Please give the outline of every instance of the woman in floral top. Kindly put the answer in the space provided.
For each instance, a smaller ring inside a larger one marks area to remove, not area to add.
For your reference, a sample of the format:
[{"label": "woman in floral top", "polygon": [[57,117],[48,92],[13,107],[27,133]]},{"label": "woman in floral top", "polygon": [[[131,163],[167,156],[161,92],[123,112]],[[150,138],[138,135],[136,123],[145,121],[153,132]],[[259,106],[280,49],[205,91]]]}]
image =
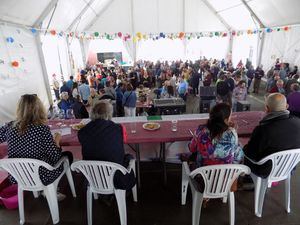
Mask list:
[{"label": "woman in floral top", "polygon": [[233,128],[231,120],[231,109],[229,105],[225,103],[221,103],[212,108],[209,117],[209,119],[206,126],[199,126],[189,146],[189,150],[196,156],[196,167],[211,165],[220,164],[226,164],[239,163],[242,161],[244,154],[241,147],[238,143],[237,131]]}]

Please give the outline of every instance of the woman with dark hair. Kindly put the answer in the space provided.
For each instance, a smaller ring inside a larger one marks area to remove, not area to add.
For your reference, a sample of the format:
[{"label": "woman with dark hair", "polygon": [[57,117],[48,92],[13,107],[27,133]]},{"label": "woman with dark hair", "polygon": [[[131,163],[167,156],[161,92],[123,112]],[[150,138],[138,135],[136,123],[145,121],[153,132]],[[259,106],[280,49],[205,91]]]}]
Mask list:
[{"label": "woman with dark hair", "polygon": [[189,146],[189,150],[192,152],[196,159],[196,167],[219,164],[224,164],[239,163],[243,158],[244,154],[241,147],[238,143],[238,138],[237,133],[233,126],[231,119],[231,108],[228,104],[224,103],[220,103],[213,107],[210,113],[206,126],[200,125],[197,130]]}]

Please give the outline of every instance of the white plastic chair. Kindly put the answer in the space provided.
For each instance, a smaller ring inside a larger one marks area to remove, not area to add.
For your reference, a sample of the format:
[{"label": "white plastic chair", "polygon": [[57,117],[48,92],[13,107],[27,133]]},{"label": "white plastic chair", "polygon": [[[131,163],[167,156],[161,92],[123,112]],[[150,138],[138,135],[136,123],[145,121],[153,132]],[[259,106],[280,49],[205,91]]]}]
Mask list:
[{"label": "white plastic chair", "polygon": [[255,214],[258,218],[262,216],[262,211],[265,193],[268,186],[270,189],[272,182],[276,182],[280,181],[285,180],[285,197],[286,209],[287,213],[290,213],[290,186],[291,172],[300,160],[300,149],[294,149],[292,150],[281,151],[268,156],[264,158],[258,162],[255,162],[245,156],[248,160],[257,165],[262,165],[268,161],[272,161],[272,170],[267,178],[262,178],[257,176],[253,173],[250,175],[253,180],[255,188]]},{"label": "white plastic chair", "polygon": [[[203,200],[203,198],[222,198],[225,203],[229,195],[229,202],[230,208],[229,212],[230,216],[230,225],[234,225],[235,217],[235,212],[234,193],[230,191],[232,185],[235,180],[243,173],[250,174],[250,168],[244,165],[236,164],[232,164],[216,165],[201,167],[191,172],[187,163],[183,161],[182,168],[182,195],[181,204],[185,206],[186,200],[187,188],[190,183],[193,198],[192,207],[192,225],[199,225],[201,208]],[[204,183],[204,189],[203,193],[199,192],[198,187],[199,185],[194,179],[196,175],[201,175],[203,179]]]},{"label": "white plastic chair", "polygon": [[[75,162],[71,165],[71,170],[83,173],[89,183],[87,190],[87,213],[88,225],[92,225],[92,196],[94,193],[94,198],[97,199],[97,195],[100,194],[108,195],[109,194],[115,194],[117,202],[120,218],[121,225],[127,225],[126,197],[126,190],[115,189],[113,181],[114,175],[116,171],[120,171],[124,174],[129,173],[133,170],[135,175],[135,159],[131,159],[129,164],[129,168],[127,169],[120,165],[115,163],[103,161],[87,161],[83,160]],[[136,185],[132,188],[133,198],[136,203],[137,201],[137,190]]]},{"label": "white plastic chair", "polygon": [[[59,223],[59,213],[57,195],[57,187],[60,180],[63,175],[66,174],[72,193],[73,197],[76,197],[76,194],[72,175],[70,169],[69,162],[67,157],[62,157],[57,164],[53,167],[43,161],[35,159],[21,158],[16,158],[0,159],[0,167],[7,171],[11,175],[14,177],[18,184],[18,202],[19,208],[20,224],[25,224],[23,191],[32,191],[37,198],[39,191],[43,191],[47,200],[49,206],[53,224]],[[42,184],[39,174],[39,168],[43,167],[51,171],[59,168],[63,163],[63,171],[59,177],[52,183],[46,186]]]}]

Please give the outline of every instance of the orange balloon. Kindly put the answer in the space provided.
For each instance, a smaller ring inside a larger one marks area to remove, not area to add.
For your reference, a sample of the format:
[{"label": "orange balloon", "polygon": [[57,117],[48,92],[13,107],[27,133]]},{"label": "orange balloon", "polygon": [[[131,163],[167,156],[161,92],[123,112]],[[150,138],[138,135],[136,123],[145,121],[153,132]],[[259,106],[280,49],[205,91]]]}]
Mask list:
[{"label": "orange balloon", "polygon": [[18,67],[19,65],[20,64],[16,61],[14,61],[10,64],[14,67]]},{"label": "orange balloon", "polygon": [[50,34],[52,35],[56,35],[56,31],[54,30],[50,30]]}]

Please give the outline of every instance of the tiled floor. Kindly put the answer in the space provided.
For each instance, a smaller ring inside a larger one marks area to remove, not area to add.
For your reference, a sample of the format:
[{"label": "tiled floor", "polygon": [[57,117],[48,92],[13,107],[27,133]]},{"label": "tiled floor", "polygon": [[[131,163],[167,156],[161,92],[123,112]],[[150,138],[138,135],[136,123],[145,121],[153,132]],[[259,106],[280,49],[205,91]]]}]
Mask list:
[{"label": "tiled floor", "polygon": [[[186,206],[180,206],[180,193],[181,171],[180,165],[168,165],[168,181],[166,186],[163,185],[161,167],[160,163],[142,163],[142,186],[139,190],[138,199],[138,203],[133,202],[130,195],[127,199],[127,205],[128,225],[188,225],[192,224],[191,197],[190,191],[188,193]],[[300,225],[300,204],[298,200],[300,198],[299,191],[299,172],[296,172],[292,178],[291,207],[292,212],[288,215],[284,209],[284,187],[283,182],[267,191],[262,218],[258,218],[254,216],[253,191],[239,191],[235,193],[236,201],[236,225]],[[60,211],[61,225],[74,225],[87,224],[86,219],[86,204],[84,183],[79,175],[75,175],[75,179],[78,197],[73,199],[64,179],[61,191],[67,194],[67,198],[63,201],[59,203]],[[25,197],[25,213],[27,224],[34,225],[47,225],[52,223],[46,200],[42,197],[35,199],[28,193]],[[218,199],[209,201],[207,207],[202,209],[201,215],[200,224],[219,225],[229,224],[229,216],[228,205],[223,203]],[[93,202],[93,224],[98,225],[105,225],[120,224],[116,202],[113,200],[109,206],[100,199]],[[19,219],[18,210],[7,210],[1,207],[0,210],[0,225],[17,225]]]}]

